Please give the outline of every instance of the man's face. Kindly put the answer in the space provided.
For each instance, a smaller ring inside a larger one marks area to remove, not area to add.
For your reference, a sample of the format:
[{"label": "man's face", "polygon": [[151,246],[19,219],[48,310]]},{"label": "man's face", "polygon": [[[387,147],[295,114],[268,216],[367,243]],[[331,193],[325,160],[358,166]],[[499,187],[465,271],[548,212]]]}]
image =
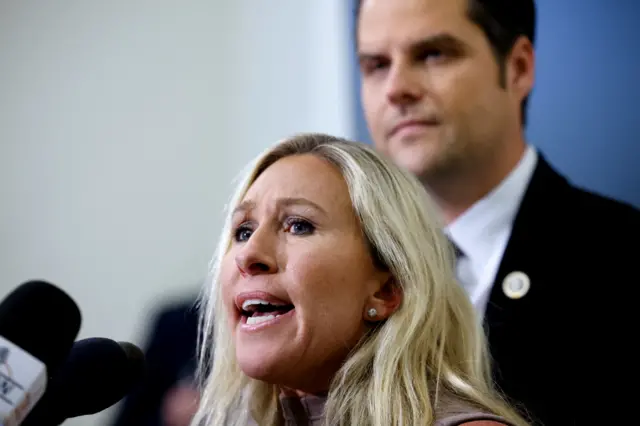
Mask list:
[{"label": "man's face", "polygon": [[362,102],[371,135],[377,149],[423,180],[446,175],[481,160],[490,150],[496,149],[503,139],[508,120],[517,120],[519,104],[509,89],[501,86],[498,66],[488,40],[482,30],[470,20],[467,14],[467,0],[363,0],[359,16],[357,41],[362,79]]}]

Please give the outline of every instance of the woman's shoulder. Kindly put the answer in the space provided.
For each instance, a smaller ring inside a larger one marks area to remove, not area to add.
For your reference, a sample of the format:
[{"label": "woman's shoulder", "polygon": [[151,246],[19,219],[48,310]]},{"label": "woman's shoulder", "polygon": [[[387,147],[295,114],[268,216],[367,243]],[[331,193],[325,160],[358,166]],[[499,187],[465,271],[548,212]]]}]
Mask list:
[{"label": "woman's shoulder", "polygon": [[472,413],[462,415],[450,416],[438,419],[435,424],[435,426],[511,426],[511,423],[501,417],[480,412]]},{"label": "woman's shoulder", "polygon": [[436,417],[435,426],[511,426],[510,422],[500,416],[492,414],[473,404],[450,395],[444,395],[439,401],[436,407]]}]

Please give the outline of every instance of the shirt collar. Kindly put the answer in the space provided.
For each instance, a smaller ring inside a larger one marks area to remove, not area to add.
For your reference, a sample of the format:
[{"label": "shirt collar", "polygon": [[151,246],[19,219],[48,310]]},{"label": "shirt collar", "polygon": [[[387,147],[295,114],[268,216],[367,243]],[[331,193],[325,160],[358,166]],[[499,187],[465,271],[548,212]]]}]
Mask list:
[{"label": "shirt collar", "polygon": [[483,198],[474,204],[446,228],[446,232],[465,255],[474,263],[479,262],[486,263],[492,252],[493,236],[506,229],[510,232],[513,221],[537,163],[538,155],[535,149],[531,145],[527,145],[525,152],[516,166],[501,183]]}]

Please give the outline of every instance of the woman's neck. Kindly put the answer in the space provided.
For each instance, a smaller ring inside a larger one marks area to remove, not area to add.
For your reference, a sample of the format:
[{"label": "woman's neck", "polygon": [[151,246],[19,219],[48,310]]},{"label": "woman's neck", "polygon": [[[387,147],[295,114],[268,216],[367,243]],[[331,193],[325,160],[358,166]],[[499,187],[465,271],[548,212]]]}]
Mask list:
[{"label": "woman's neck", "polygon": [[300,390],[293,389],[285,387],[280,387],[280,395],[283,397],[295,397],[300,398],[312,396],[319,397],[326,397],[328,393],[327,391],[312,392],[308,392]]}]

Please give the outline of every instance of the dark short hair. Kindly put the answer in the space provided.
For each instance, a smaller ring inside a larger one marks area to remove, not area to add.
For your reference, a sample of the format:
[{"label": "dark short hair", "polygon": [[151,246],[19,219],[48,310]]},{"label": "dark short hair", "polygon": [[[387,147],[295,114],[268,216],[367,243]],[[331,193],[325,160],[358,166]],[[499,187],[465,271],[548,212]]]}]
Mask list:
[{"label": "dark short hair", "polygon": [[[526,36],[533,45],[535,41],[536,9],[534,0],[468,0],[468,15],[471,21],[481,28],[488,40],[500,69],[500,84],[504,86],[505,82],[505,62],[515,43],[520,36]],[[523,125],[526,125],[526,114],[529,95],[521,103],[521,118]],[[359,20],[359,13],[363,0],[356,0],[356,20]]]}]

